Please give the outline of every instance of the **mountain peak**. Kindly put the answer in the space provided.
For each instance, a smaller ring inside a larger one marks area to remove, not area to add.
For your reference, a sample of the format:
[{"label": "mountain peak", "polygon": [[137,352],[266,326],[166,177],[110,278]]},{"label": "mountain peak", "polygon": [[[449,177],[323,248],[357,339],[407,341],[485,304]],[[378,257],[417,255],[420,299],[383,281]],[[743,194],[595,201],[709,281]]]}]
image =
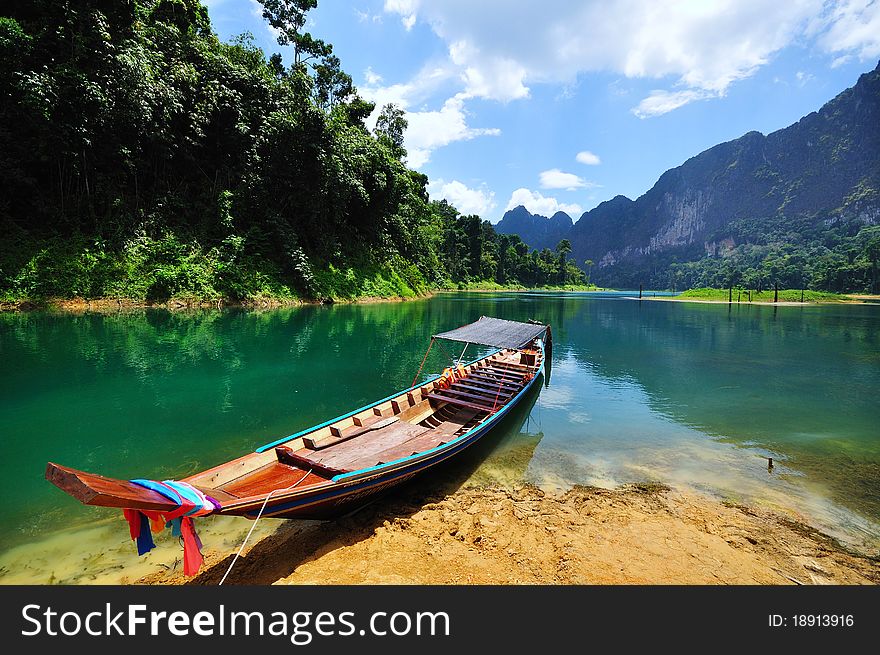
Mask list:
[{"label": "mountain peak", "polygon": [[[557,212],[549,219],[534,215],[521,206],[507,212],[496,228],[499,233],[517,234],[533,249],[553,248],[564,237],[572,242],[572,260],[594,260],[593,280],[602,285],[634,288],[642,282],[660,288],[682,284],[683,280],[670,278],[671,264],[722,257],[741,245],[767,243],[796,233],[821,242],[823,232],[840,221],[849,223],[852,231],[880,221],[880,63],[874,70],[861,75],[855,85],[790,126],[767,135],[752,130],[736,139],[715,145],[662,174],[652,188],[634,201],[620,194],[583,214],[575,224],[565,212]],[[760,260],[747,264],[760,269]]]},{"label": "mountain peak", "polygon": [[521,205],[507,211],[495,228],[498,233],[519,235],[522,240],[534,249],[554,248],[562,238],[566,238],[573,224],[572,218],[566,212],[558,211],[550,218],[529,212],[524,206]]}]

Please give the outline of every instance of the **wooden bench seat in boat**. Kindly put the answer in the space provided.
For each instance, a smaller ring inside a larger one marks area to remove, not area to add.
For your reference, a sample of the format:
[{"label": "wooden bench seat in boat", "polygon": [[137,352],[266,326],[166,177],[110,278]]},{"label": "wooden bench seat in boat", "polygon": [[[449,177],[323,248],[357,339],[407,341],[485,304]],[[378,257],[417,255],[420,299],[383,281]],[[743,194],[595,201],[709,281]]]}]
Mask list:
[{"label": "wooden bench seat in boat", "polygon": [[521,388],[521,385],[507,383],[499,384],[500,380],[488,380],[485,378],[473,377],[465,378],[465,382],[470,385],[487,390],[496,391],[500,386],[505,389],[517,389]]},{"label": "wooden bench seat in boat", "polygon": [[510,371],[501,367],[490,366],[480,370],[487,372],[491,372],[491,374],[496,376],[505,378],[513,380],[521,380],[523,376],[522,374],[510,372]]},{"label": "wooden bench seat in boat", "polygon": [[[476,393],[460,388],[454,385],[441,391],[445,395],[451,395],[476,402],[480,402],[491,401],[495,398],[495,394],[490,392]],[[502,393],[498,398],[508,397]],[[428,397],[434,397],[434,393],[432,395]]]},{"label": "wooden bench seat in boat", "polygon": [[518,364],[507,361],[493,361],[490,365],[503,368],[508,369],[513,372],[520,373],[525,373],[529,371],[531,367],[522,364]]},{"label": "wooden bench seat in boat", "polygon": [[[498,385],[486,385],[465,382],[458,382],[451,386],[450,389],[461,389],[475,391],[475,392],[493,396],[498,392]],[[507,388],[501,388],[502,395],[516,393],[509,387]]]},{"label": "wooden bench seat in boat", "polygon": [[518,388],[522,386],[521,382],[515,382],[506,378],[499,378],[493,377],[489,374],[483,374],[477,373],[470,376],[470,377],[476,380],[493,384],[497,387],[499,385]]},{"label": "wooden bench seat in boat", "polygon": [[483,412],[490,413],[494,410],[491,405],[482,404],[463,400],[463,399],[445,395],[435,392],[428,397],[439,402],[444,402],[459,406],[477,410]]}]

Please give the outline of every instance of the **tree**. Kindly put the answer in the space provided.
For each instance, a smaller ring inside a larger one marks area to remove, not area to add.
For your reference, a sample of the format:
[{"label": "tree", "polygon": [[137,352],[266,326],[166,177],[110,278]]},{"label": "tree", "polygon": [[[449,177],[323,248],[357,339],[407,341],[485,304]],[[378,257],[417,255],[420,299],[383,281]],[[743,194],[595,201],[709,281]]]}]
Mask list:
[{"label": "tree", "polygon": [[570,241],[567,239],[563,239],[556,245],[556,252],[559,257],[559,267],[561,275],[561,280],[563,285],[565,284],[567,279],[566,260],[567,255],[572,252],[572,247]]},{"label": "tree", "polygon": [[867,244],[865,251],[871,266],[871,293],[877,293],[878,289],[878,264],[880,264],[880,235],[879,235],[872,238]]},{"label": "tree", "polygon": [[334,55],[324,57],[314,68],[315,74],[314,97],[317,105],[326,111],[330,110],[335,106],[344,102],[355,93],[352,77],[342,70],[339,58]]},{"label": "tree", "polygon": [[332,54],[332,46],[319,39],[314,39],[309,32],[302,32],[306,22],[306,15],[308,11],[317,7],[317,0],[259,0],[263,7],[262,15],[276,31],[278,43],[283,46],[290,45],[294,47],[294,65],[298,66],[310,60],[327,57]]},{"label": "tree", "polygon": [[591,271],[594,264],[593,260],[589,259],[584,261],[584,266],[587,267],[587,273],[586,284],[589,286],[591,277]]},{"label": "tree", "polygon": [[374,131],[379,141],[387,146],[395,157],[402,158],[406,156],[406,151],[404,147],[404,137],[408,124],[404,111],[391,102],[383,107],[378,117]]}]

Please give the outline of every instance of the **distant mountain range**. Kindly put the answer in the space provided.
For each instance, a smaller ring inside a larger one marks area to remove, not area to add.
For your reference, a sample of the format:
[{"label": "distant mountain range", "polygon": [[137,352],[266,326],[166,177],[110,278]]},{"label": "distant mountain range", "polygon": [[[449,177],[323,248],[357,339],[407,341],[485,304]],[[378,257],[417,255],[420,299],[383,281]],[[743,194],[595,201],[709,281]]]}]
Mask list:
[{"label": "distant mountain range", "polygon": [[540,215],[530,213],[524,206],[520,205],[506,212],[500,222],[496,226],[496,231],[505,234],[517,234],[532,248],[539,250],[546,248],[554,249],[561,239],[569,238],[574,223],[572,219],[566,212],[557,212],[550,218]]},{"label": "distant mountain range", "polygon": [[522,206],[509,210],[495,228],[499,233],[518,234],[531,248],[553,248],[563,237],[571,240],[573,261],[583,268],[585,260],[593,260],[592,281],[608,286],[666,285],[671,264],[723,257],[750,244],[766,244],[773,240],[789,242],[822,240],[822,232],[844,223],[857,232],[861,226],[880,224],[880,65],[859,78],[857,84],[793,125],[767,135],[752,131],[737,139],[712,147],[662,175],[651,189],[635,201],[620,195],[583,214],[575,223],[562,211],[549,218],[531,214]]}]

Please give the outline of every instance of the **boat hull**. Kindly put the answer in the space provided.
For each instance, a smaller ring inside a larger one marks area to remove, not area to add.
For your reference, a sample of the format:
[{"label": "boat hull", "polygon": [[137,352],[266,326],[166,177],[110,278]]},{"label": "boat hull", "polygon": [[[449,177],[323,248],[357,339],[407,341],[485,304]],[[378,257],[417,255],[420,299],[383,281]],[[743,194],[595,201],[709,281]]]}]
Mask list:
[{"label": "boat hull", "polygon": [[290,519],[326,520],[337,518],[360,508],[420,474],[456,456],[485,437],[529,392],[541,377],[539,373],[526,386],[499,411],[459,440],[438,452],[412,459],[413,461],[368,477],[355,479],[350,482],[336,482],[329,488],[322,490],[309,490],[294,497],[279,498],[277,502],[270,500],[260,515],[261,505],[247,509],[231,508],[220,513],[247,517],[253,519],[257,516]]},{"label": "boat hull", "polygon": [[[534,388],[547,366],[544,341],[536,339],[529,350],[515,349],[497,350],[461,368],[465,377],[434,376],[429,381],[295,435],[262,446],[253,453],[181,480],[215,504],[214,513],[255,519],[262,516],[293,519],[330,519],[349,513],[424,471],[458,455],[484,437]],[[124,508],[143,511],[173,512],[178,505],[144,486],[48,463],[46,479],[85,504]],[[389,441],[377,440],[355,445],[354,450],[334,450],[328,457],[333,464],[326,464],[323,448],[354,444],[360,435],[375,430],[374,435],[385,435],[397,428],[402,440],[388,449]],[[424,447],[406,456],[400,446],[427,437]],[[521,354],[531,364],[511,363],[505,359]],[[495,409],[503,388],[514,394]],[[464,418],[459,417],[459,409],[446,413],[447,406],[464,408]],[[335,464],[341,455],[353,464],[348,466]],[[485,416],[476,423],[471,420],[481,410]],[[379,453],[388,452],[390,461],[384,461]],[[314,435],[332,435],[322,441]]]}]

